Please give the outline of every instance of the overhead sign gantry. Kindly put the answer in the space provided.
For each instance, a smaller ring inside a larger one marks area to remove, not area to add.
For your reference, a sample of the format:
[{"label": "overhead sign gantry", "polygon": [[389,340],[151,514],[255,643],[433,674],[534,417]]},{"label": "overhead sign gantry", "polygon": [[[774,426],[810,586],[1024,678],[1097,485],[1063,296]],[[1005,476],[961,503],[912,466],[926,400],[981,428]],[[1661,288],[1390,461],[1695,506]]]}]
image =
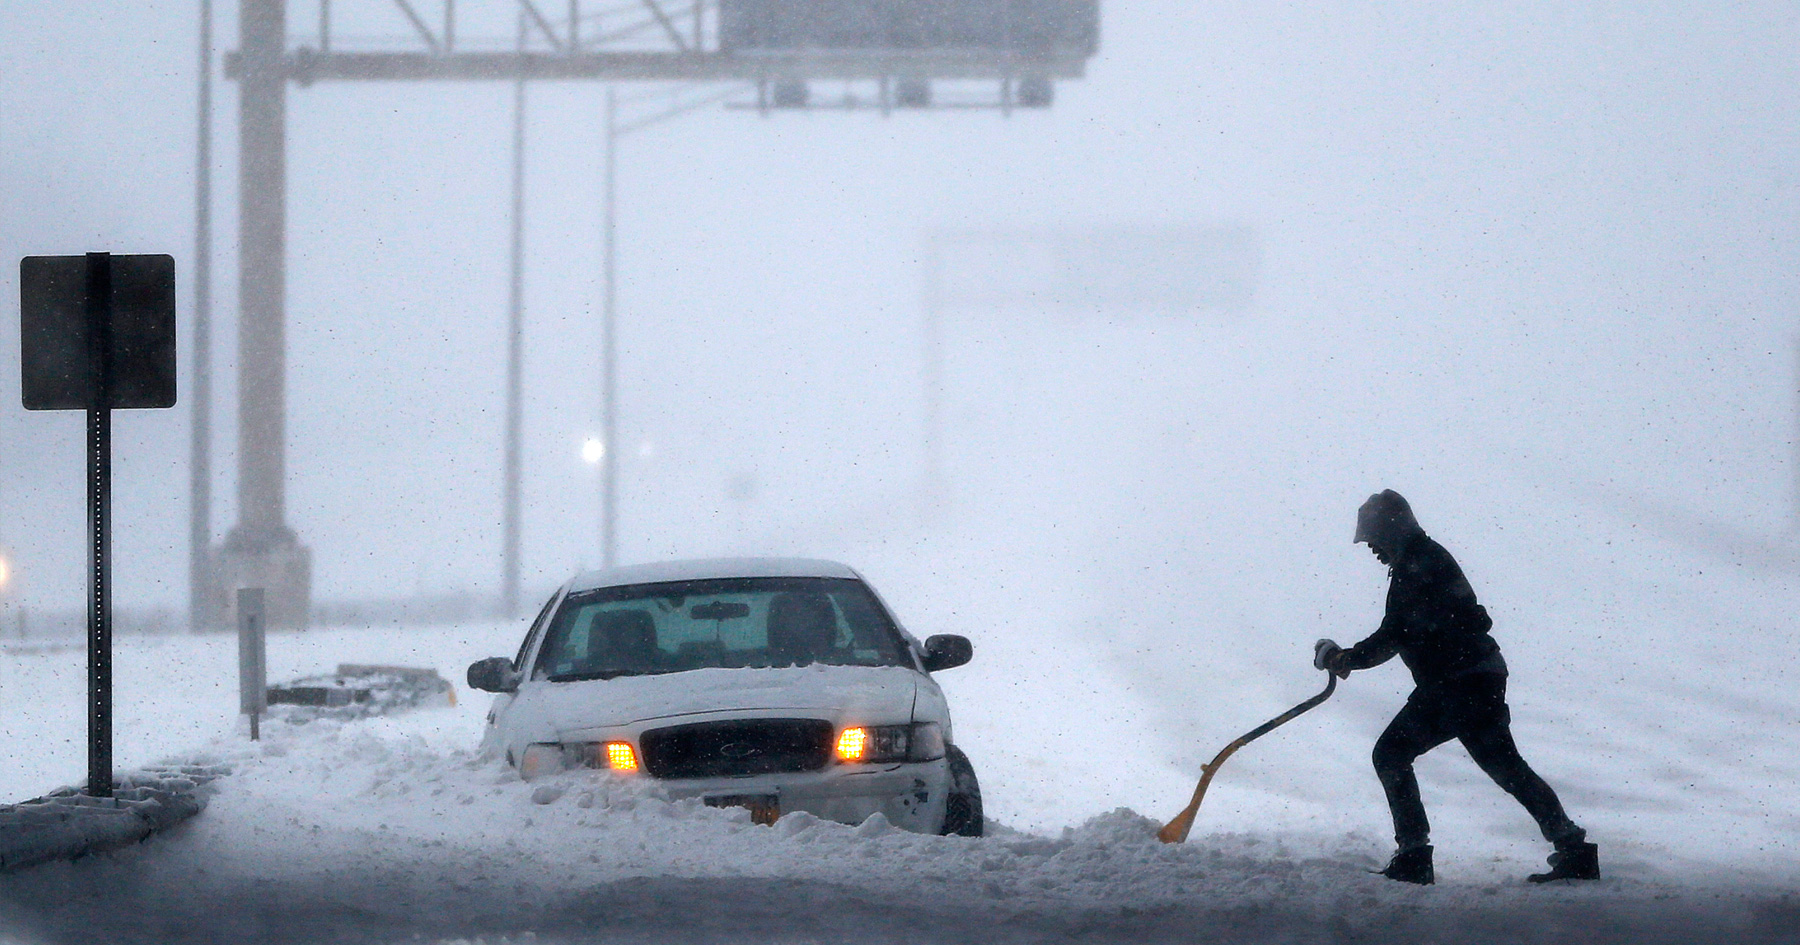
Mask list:
[{"label": "overhead sign gantry", "polygon": [[[298,36],[289,30],[287,0],[239,0],[239,49],[226,56],[226,74],[239,82],[239,277],[240,281],[237,521],[220,548],[205,557],[208,579],[195,582],[197,623],[228,627],[236,587],[263,587],[269,626],[303,626],[311,603],[311,556],[285,521],[285,318],[286,100],[288,86],[340,81],[569,80],[748,83],[756,89],[755,102],[737,104],[767,112],[790,109],[1042,108],[1051,105],[1055,81],[1080,77],[1098,47],[1098,0],[692,0],[567,0],[566,7],[533,0],[444,0],[430,5],[401,0],[316,0],[316,27]],[[508,508],[507,595],[516,594],[516,508]],[[985,84],[987,93],[955,101],[933,93],[937,83]],[[812,92],[821,81],[869,87],[831,100]],[[515,20],[529,29],[530,44],[469,38],[510,33]],[[383,38],[369,40],[359,29],[376,23]]]}]

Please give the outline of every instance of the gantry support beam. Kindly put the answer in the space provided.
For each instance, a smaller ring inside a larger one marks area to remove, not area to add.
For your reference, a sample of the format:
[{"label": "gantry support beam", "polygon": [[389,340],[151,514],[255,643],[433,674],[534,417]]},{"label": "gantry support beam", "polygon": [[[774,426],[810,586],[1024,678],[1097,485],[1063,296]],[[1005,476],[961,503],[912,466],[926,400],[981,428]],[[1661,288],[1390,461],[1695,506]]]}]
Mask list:
[{"label": "gantry support beam", "polygon": [[[303,85],[319,82],[386,80],[570,80],[750,82],[787,77],[827,80],[872,80],[887,77],[925,75],[941,79],[1001,79],[1024,76],[1071,80],[1083,76],[1085,58],[997,57],[992,54],[900,54],[876,57],[867,54],[743,55],[715,52],[617,51],[568,54],[559,52],[468,52],[448,54],[425,52],[320,52],[303,48],[287,55],[281,64],[293,81]],[[245,66],[245,56],[233,53],[226,58],[226,76],[238,79]]]},{"label": "gantry support beam", "polygon": [[268,626],[298,627],[307,624],[311,589],[310,556],[285,521],[286,434],[285,265],[286,186],[286,90],[291,77],[286,60],[286,0],[240,0],[240,46],[235,77],[239,83],[239,263],[237,519],[216,559],[214,594],[208,608],[227,626],[232,625],[236,588],[263,587]]}]

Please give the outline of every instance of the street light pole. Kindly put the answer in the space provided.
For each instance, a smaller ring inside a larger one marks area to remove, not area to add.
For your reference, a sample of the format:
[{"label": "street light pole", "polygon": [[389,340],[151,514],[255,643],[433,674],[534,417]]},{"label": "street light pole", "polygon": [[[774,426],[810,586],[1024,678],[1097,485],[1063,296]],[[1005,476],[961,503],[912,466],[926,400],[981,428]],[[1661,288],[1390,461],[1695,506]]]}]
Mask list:
[{"label": "street light pole", "polygon": [[945,361],[943,338],[944,278],[943,240],[937,235],[928,235],[923,248],[922,335],[923,432],[922,509],[927,520],[936,517],[947,498],[948,492],[943,453],[943,412]]},{"label": "street light pole", "polygon": [[603,288],[601,326],[601,403],[600,466],[601,566],[610,567],[616,563],[619,446],[617,388],[617,212],[617,139],[717,102],[738,91],[736,86],[682,102],[678,91],[661,110],[621,123],[619,119],[619,101],[614,87],[609,85],[606,91],[603,192]]},{"label": "street light pole", "polygon": [[190,454],[189,586],[189,620],[192,631],[211,627],[219,616],[210,610],[211,490],[211,372],[210,361],[211,281],[211,205],[212,117],[211,73],[213,52],[211,0],[201,0],[197,132],[194,283],[193,378]]},{"label": "street light pole", "polygon": [[609,84],[606,93],[605,129],[603,253],[604,286],[602,320],[602,404],[601,567],[612,567],[616,561],[617,474],[618,459],[616,377],[616,179],[617,98],[615,89]]},{"label": "street light pole", "polygon": [[[508,330],[506,423],[504,449],[502,582],[501,605],[502,615],[509,618],[517,613],[520,589],[522,429],[523,262],[526,106],[526,82],[522,74],[515,79],[514,102],[511,245]],[[527,22],[525,13],[520,11],[518,32],[518,52],[522,57],[525,52]]]}]

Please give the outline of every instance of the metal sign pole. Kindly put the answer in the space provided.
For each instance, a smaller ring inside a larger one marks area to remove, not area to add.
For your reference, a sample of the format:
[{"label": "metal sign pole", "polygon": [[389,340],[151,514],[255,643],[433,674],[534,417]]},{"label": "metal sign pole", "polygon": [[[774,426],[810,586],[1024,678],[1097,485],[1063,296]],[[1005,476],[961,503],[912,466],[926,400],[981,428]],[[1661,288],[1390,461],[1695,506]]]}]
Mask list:
[{"label": "metal sign pole", "polygon": [[97,370],[93,398],[87,409],[87,499],[91,564],[88,601],[89,741],[88,796],[112,796],[112,684],[110,570],[110,419],[112,376],[112,267],[109,253],[89,253],[87,259],[85,314],[91,363]]}]

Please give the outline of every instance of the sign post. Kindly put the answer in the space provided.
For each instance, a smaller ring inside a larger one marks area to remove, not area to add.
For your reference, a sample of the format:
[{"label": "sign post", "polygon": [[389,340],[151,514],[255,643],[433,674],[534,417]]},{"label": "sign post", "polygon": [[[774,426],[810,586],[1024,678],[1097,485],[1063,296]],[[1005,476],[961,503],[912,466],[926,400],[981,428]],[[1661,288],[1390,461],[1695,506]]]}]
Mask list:
[{"label": "sign post", "polygon": [[112,749],[112,694],[110,524],[110,416],[112,364],[112,268],[109,254],[90,254],[86,260],[84,303],[89,363],[95,366],[92,398],[86,408],[87,446],[87,506],[90,556],[88,590],[88,732],[89,740],[88,795],[102,797],[111,795]]},{"label": "sign post", "polygon": [[238,620],[240,703],[240,713],[250,716],[250,735],[253,742],[260,739],[259,724],[261,715],[267,708],[266,650],[264,602],[264,590],[260,588],[239,588],[236,593],[236,609]]},{"label": "sign post", "polygon": [[23,406],[30,410],[84,410],[87,422],[87,527],[90,554],[88,584],[88,796],[112,796],[112,710],[110,510],[110,413],[112,409],[163,408],[175,405],[175,287],[173,259],[166,255],[114,256],[105,252],[81,256],[25,257],[20,262],[22,387]]}]

